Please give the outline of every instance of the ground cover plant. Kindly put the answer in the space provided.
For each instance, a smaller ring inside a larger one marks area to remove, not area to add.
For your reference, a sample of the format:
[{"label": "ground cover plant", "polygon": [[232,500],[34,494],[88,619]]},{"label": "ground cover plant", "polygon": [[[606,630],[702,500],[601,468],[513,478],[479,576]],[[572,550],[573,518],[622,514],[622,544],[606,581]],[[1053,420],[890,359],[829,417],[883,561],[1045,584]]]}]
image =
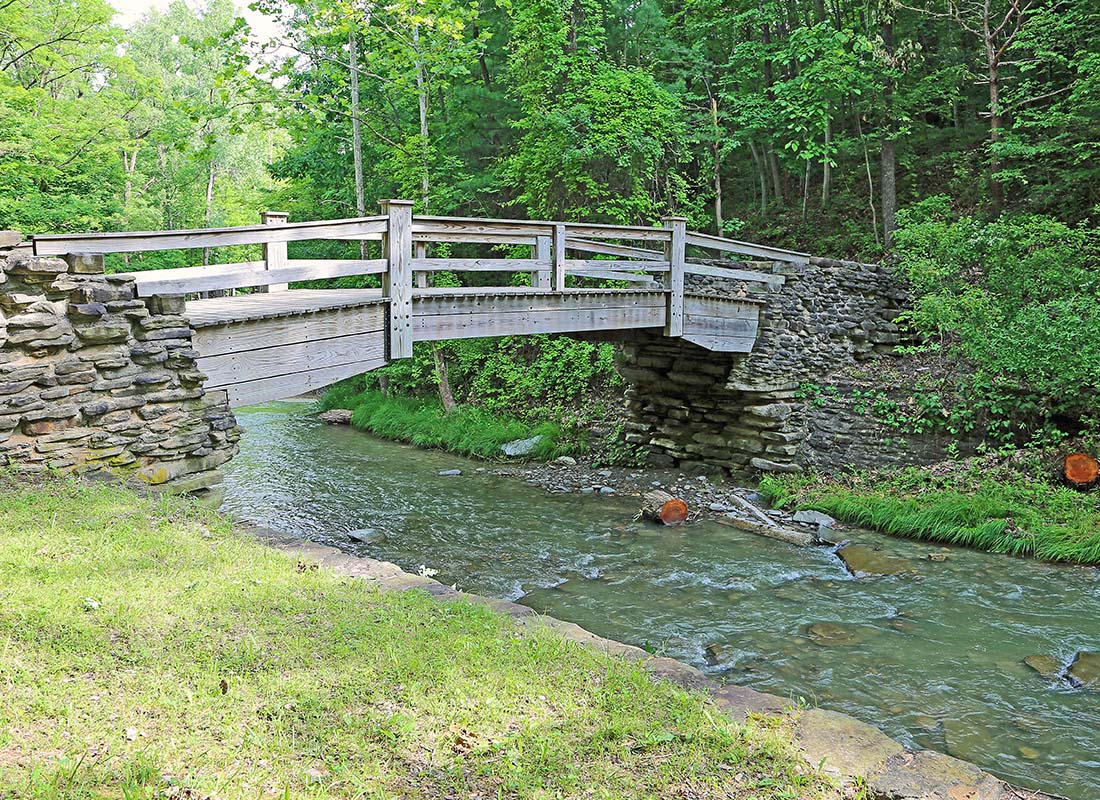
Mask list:
[{"label": "ground cover plant", "polygon": [[123,798],[462,798],[639,797],[836,798],[793,757],[782,720],[732,724],[697,695],[652,681],[637,667],[567,643],[546,629],[520,633],[511,621],[475,603],[438,603],[423,593],[381,593],[362,582],[310,567],[258,543],[211,512],[179,498],[142,499],[121,488],[60,479],[29,486],[5,479],[0,490],[0,794],[4,800]]},{"label": "ground cover plant", "polygon": [[905,537],[962,545],[994,552],[1033,557],[1042,560],[1100,564],[1100,492],[1082,493],[1058,484],[1048,457],[1033,451],[1021,451],[1006,459],[993,455],[925,467],[910,467],[898,470],[869,471],[833,476],[808,474],[767,477],[761,482],[760,491],[775,506],[810,508],[828,513],[847,523]]},{"label": "ground cover plant", "polygon": [[547,459],[569,452],[580,446],[576,441],[571,442],[561,426],[552,422],[533,424],[493,413],[475,406],[459,406],[447,413],[436,398],[386,394],[378,390],[358,390],[354,384],[345,384],[330,390],[322,400],[321,407],[352,409],[352,427],[390,439],[408,442],[420,447],[444,449],[466,455],[490,459],[504,458],[502,445],[517,440],[540,437],[529,454],[531,458]]}]

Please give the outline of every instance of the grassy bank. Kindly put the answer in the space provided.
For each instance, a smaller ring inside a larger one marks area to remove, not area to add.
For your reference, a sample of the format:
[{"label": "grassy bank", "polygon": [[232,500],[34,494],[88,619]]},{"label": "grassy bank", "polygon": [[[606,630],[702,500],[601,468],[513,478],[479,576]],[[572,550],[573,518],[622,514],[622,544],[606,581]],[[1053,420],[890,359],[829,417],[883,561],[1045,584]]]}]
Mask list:
[{"label": "grassy bank", "polygon": [[501,446],[511,441],[542,436],[531,455],[532,459],[547,459],[570,452],[576,446],[567,439],[561,426],[551,422],[534,425],[472,406],[461,406],[446,414],[437,399],[395,395],[386,395],[376,390],[357,391],[353,384],[341,384],[329,390],[322,399],[322,407],[352,409],[352,426],[386,438],[411,443],[418,446],[443,449],[467,455],[490,459],[502,458]]},{"label": "grassy bank", "polygon": [[1082,493],[1057,485],[1047,460],[1040,454],[1019,453],[1007,459],[988,457],[892,471],[867,472],[833,477],[812,474],[769,477],[762,481],[760,491],[776,506],[817,509],[852,524],[900,536],[961,545],[994,552],[1033,557],[1042,560],[1100,564],[1100,492]]},{"label": "grassy bank", "polygon": [[302,566],[236,531],[224,519],[177,499],[142,500],[121,489],[59,480],[32,487],[0,486],[0,798],[375,798],[731,797],[736,798],[830,798],[836,795],[799,767],[781,722],[730,723],[710,708],[702,697],[650,681],[638,667],[570,645],[545,629],[518,635],[513,622],[478,605],[435,602],[422,593],[379,593],[361,581]]}]

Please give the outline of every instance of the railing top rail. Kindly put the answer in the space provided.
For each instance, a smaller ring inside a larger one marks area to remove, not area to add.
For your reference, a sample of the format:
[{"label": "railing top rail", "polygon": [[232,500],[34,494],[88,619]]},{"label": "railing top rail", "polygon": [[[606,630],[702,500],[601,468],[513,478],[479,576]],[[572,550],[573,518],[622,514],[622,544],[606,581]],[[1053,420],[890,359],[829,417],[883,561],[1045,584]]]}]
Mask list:
[{"label": "railing top rail", "polygon": [[244,226],[163,231],[110,232],[86,234],[53,234],[32,236],[32,244],[34,255],[63,255],[69,253],[114,253],[197,248],[319,239],[373,237],[385,231],[386,218],[381,216],[289,223],[274,226],[261,224]]},{"label": "railing top rail", "polygon": [[[387,219],[384,215],[358,218],[168,231],[144,231],[41,235],[32,236],[31,246],[35,255],[63,255],[69,253],[119,253],[198,248],[322,239],[379,239],[385,232]],[[490,244],[499,243],[533,243],[537,237],[552,237],[556,228],[563,227],[575,249],[585,249],[582,243],[596,239],[616,239],[664,243],[670,240],[670,231],[666,228],[595,223],[473,218],[423,215],[413,217],[412,230],[415,241],[451,241]],[[691,246],[791,263],[805,264],[810,262],[810,254],[690,231],[686,235],[686,243]],[[615,254],[640,258],[662,258],[662,253],[621,245],[605,245],[617,249]]]},{"label": "railing top rail", "polygon": [[687,244],[723,252],[730,252],[750,255],[771,260],[802,264],[810,263],[811,254],[740,241],[696,232],[687,232]]}]

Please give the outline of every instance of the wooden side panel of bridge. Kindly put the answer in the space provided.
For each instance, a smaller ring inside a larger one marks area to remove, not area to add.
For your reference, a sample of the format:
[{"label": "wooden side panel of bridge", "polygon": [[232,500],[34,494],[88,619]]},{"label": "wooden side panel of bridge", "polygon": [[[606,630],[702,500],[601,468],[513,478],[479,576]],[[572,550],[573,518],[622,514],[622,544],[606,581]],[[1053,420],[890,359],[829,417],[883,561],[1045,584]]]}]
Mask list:
[{"label": "wooden side panel of bridge", "polygon": [[[681,338],[713,351],[747,353],[755,345],[759,304],[741,297],[699,296],[685,291],[685,275],[696,274],[776,285],[784,279],[768,272],[732,268],[688,258],[688,247],[777,261],[806,262],[806,254],[687,232],[682,218],[666,218],[663,228],[412,216],[410,203],[384,200],[382,217],[288,224],[285,215],[267,214],[263,225],[221,229],[35,237],[35,254],[108,253],[263,244],[263,261],[131,273],[140,296],[186,296],[185,306],[207,391],[225,390],[233,407],[297,395],[411,356],[413,342],[537,333],[574,333],[597,337],[627,330],[647,330]],[[288,260],[287,242],[311,239],[381,240],[383,259]],[[430,274],[439,271],[530,274],[530,287],[431,288]],[[524,245],[531,249],[531,258],[428,258],[428,246],[439,243],[483,246]],[[377,274],[381,289],[286,289],[290,282]],[[599,289],[567,287],[567,275],[618,281],[627,288]],[[229,295],[203,298],[209,292]]]}]

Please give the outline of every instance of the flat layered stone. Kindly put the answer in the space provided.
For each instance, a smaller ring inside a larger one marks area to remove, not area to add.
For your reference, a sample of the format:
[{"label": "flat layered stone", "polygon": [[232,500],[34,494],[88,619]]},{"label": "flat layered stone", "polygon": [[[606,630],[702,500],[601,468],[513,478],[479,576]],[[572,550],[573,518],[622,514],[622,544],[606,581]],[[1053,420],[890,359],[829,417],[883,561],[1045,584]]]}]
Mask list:
[{"label": "flat layered stone", "polygon": [[877,729],[842,713],[818,709],[812,709],[799,716],[795,729],[796,739],[807,761],[812,764],[820,764],[826,773],[849,779],[863,777],[881,770],[891,758],[903,755],[905,751],[901,745]]},{"label": "flat layered stone", "polygon": [[933,751],[924,750],[915,752],[904,752],[893,755],[883,766],[866,772],[866,783],[873,797],[888,800],[1006,800],[1014,795],[1004,791],[1004,784],[973,764]]}]

